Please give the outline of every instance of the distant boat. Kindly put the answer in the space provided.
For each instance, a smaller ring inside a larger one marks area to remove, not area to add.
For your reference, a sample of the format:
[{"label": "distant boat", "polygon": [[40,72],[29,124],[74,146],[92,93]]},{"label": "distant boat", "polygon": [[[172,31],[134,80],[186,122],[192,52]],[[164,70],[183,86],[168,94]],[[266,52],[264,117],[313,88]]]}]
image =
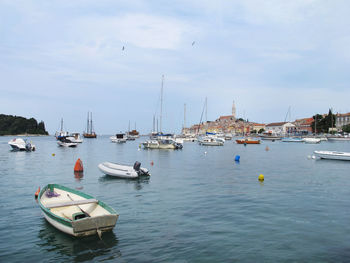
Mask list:
[{"label": "distant boat", "polygon": [[57,131],[55,134],[56,139],[59,140],[69,135],[70,134],[66,131],[63,131],[63,117],[61,120],[61,124],[60,131]]},{"label": "distant boat", "polygon": [[39,197],[39,205],[46,220],[57,229],[72,236],[88,236],[98,234],[100,237],[103,232],[111,231],[114,228],[118,218],[118,215],[115,210],[106,204],[85,193],[57,184],[49,184],[41,190]]},{"label": "distant boat", "polygon": [[141,168],[141,163],[137,162],[132,166],[119,164],[109,162],[106,162],[99,164],[98,167],[104,174],[115,177],[122,178],[128,178],[132,179],[133,178],[137,178],[141,176],[150,176],[149,171],[145,168]]},{"label": "distant boat", "polygon": [[182,149],[183,147],[183,145],[182,144],[177,142],[173,139],[171,138],[167,138],[169,139],[148,140],[142,143],[145,149]]},{"label": "distant boat", "polygon": [[303,139],[302,138],[294,137],[284,137],[286,138],[282,138],[282,142],[303,142]]},{"label": "distant boat", "polygon": [[72,147],[77,147],[78,144],[67,139],[62,139],[57,141],[58,146],[65,147],[69,147],[74,148]]},{"label": "distant boat", "polygon": [[303,138],[303,141],[306,143],[313,144],[320,143],[321,141],[321,139],[319,138],[315,138],[309,137],[311,138]]},{"label": "distant boat", "polygon": [[83,142],[83,138],[82,140],[81,137],[79,133],[71,133],[73,134],[69,134],[66,138],[68,140],[74,143],[81,143]]},{"label": "distant boat", "polygon": [[350,141],[350,136],[344,136],[340,135],[338,136],[329,136],[326,138],[330,141]]},{"label": "distant boat", "polygon": [[245,139],[240,139],[236,140],[236,143],[239,144],[260,144],[260,140],[256,140],[251,138],[243,138]]},{"label": "distant boat", "polygon": [[120,133],[118,134],[114,135],[116,136],[111,136],[110,139],[112,142],[117,143],[125,143],[127,141],[127,137],[125,133]]},{"label": "distant boat", "polygon": [[94,132],[92,120],[92,113],[88,114],[90,113],[88,111],[87,126],[86,132],[83,133],[84,138],[96,138],[97,136],[95,132]]},{"label": "distant boat", "polygon": [[198,142],[200,145],[209,146],[223,146],[226,139],[217,137],[216,133],[214,133],[206,132],[206,135],[198,138]]},{"label": "distant boat", "polygon": [[320,158],[323,159],[343,160],[345,160],[350,161],[350,152],[346,152],[328,151],[314,151],[314,154]]},{"label": "distant boat", "polygon": [[20,138],[16,138],[12,140],[7,143],[11,146],[11,147],[13,151],[35,151],[35,144],[34,146],[31,142],[27,142],[27,140]]}]

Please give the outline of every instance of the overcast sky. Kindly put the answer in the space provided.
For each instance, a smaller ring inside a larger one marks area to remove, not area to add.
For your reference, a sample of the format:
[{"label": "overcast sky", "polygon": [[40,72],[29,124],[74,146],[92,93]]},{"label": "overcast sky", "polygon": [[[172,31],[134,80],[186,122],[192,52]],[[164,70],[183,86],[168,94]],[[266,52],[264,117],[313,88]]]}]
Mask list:
[{"label": "overcast sky", "polygon": [[170,1],[60,0],[54,1],[42,0],[0,0],[0,113],[36,118],[45,122],[47,130],[52,134],[58,129],[63,117],[65,130],[80,132],[84,130],[88,111],[93,112],[94,127],[98,134],[110,134],[127,130],[129,122],[143,133],[151,132],[153,116],[160,113],[160,95],[162,74],[164,74],[163,132],[180,132],[184,122],[184,104],[187,104],[186,126],[199,122],[205,98],[208,98],[208,120],[214,120],[221,115],[230,115],[233,99],[236,103],[237,115],[256,122],[272,122],[285,121],[289,106],[291,110],[291,119],[309,117],[316,113],[327,113],[329,108],[341,113],[350,112],[350,15],[350,1],[332,0],[263,0],[220,1],[188,0]]}]

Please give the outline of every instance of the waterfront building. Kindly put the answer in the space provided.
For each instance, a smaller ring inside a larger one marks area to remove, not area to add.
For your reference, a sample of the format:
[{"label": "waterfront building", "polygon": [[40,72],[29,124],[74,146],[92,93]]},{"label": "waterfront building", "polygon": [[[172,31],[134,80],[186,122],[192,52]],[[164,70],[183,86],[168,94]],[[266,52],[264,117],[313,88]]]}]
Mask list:
[{"label": "waterfront building", "polygon": [[337,113],[339,114],[336,114],[336,125],[335,125],[337,129],[338,130],[340,131],[344,125],[346,125],[350,124],[350,113],[341,114]]},{"label": "waterfront building", "polygon": [[296,126],[290,122],[276,122],[278,123],[273,123],[267,124],[265,128],[265,132],[275,134],[282,135],[287,134],[291,134],[296,132]]}]

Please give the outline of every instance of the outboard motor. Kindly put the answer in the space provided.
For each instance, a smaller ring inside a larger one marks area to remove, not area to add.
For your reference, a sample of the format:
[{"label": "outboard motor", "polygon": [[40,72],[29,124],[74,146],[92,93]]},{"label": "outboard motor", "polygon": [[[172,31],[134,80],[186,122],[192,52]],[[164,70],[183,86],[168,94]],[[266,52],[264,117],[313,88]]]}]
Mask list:
[{"label": "outboard motor", "polygon": [[134,163],[133,169],[138,172],[140,171],[141,163],[137,161]]}]

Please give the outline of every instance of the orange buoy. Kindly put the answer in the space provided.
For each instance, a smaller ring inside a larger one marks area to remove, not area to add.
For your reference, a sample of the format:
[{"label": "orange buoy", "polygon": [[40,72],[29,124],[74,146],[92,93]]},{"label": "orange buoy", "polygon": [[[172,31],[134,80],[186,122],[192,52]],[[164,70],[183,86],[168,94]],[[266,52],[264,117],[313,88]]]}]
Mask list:
[{"label": "orange buoy", "polygon": [[35,199],[37,199],[39,195],[40,191],[40,185],[38,189],[35,193]]},{"label": "orange buoy", "polygon": [[80,161],[80,157],[76,162],[74,168],[74,172],[83,172],[83,165],[81,159]]},{"label": "orange buoy", "polygon": [[152,167],[154,164],[154,162],[152,160],[150,164],[151,164]]}]

